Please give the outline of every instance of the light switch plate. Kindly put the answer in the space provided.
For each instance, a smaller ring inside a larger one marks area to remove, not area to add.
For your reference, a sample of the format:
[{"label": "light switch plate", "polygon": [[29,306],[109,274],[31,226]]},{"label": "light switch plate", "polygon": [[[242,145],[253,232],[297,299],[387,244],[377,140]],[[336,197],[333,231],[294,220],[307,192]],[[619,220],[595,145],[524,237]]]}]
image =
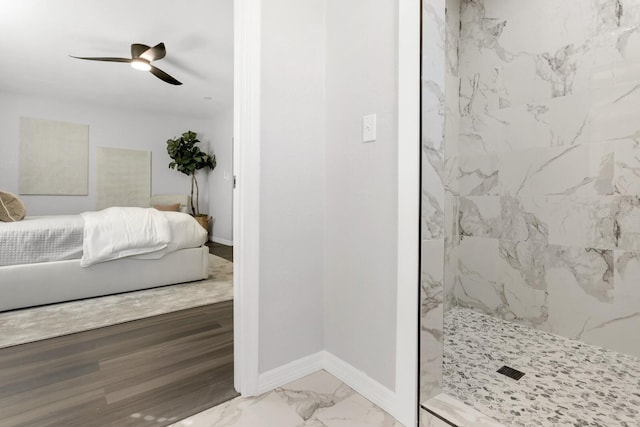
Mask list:
[{"label": "light switch plate", "polygon": [[376,114],[372,114],[363,116],[362,125],[362,142],[372,142],[376,140]]}]

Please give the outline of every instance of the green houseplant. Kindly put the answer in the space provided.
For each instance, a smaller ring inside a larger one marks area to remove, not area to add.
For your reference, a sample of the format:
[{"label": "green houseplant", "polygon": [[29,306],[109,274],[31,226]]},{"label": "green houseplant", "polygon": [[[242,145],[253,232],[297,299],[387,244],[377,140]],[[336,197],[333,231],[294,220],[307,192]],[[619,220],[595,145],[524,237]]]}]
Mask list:
[{"label": "green houseplant", "polygon": [[[216,166],[216,160],[215,155],[210,155],[204,152],[196,145],[199,141],[195,132],[187,131],[177,138],[167,140],[167,152],[172,160],[169,164],[169,168],[178,170],[180,172],[191,177],[191,208],[194,216],[206,229],[208,224],[208,215],[200,215],[199,206],[199,193],[196,172],[202,169],[208,169],[213,170]],[[195,206],[194,203],[194,189],[195,191]]]}]

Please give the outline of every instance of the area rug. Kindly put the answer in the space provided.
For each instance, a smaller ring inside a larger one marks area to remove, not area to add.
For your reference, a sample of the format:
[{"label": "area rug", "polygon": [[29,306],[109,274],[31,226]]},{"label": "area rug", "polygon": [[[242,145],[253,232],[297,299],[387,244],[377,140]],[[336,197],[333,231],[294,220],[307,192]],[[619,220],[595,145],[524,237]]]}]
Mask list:
[{"label": "area rug", "polygon": [[209,278],[206,280],[227,281],[232,282],[233,278],[233,263],[227,260],[217,256],[209,254]]},{"label": "area rug", "polygon": [[233,299],[233,263],[217,256],[209,254],[209,277],[205,280],[138,291],[115,295],[18,310],[0,314],[0,348],[83,331],[209,304]]}]

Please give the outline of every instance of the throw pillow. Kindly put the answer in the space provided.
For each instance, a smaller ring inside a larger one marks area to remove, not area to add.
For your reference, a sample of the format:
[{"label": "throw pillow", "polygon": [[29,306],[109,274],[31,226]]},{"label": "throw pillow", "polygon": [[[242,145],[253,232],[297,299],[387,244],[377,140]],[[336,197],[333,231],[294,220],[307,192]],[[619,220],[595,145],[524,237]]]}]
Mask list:
[{"label": "throw pillow", "polygon": [[8,192],[0,191],[0,221],[9,222],[13,222],[22,220],[26,214],[26,210],[24,204],[19,200],[17,196],[13,194]]},{"label": "throw pillow", "polygon": [[153,209],[154,208],[160,211],[179,211],[180,207],[180,203],[175,203],[177,204],[163,205],[153,205]]}]

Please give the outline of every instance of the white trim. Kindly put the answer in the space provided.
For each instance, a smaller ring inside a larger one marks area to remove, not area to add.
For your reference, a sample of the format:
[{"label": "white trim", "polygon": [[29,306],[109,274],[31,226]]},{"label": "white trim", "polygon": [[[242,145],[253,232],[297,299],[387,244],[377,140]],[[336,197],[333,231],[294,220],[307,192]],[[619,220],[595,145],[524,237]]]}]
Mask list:
[{"label": "white trim", "polygon": [[399,420],[399,406],[397,400],[397,394],[328,351],[321,351],[260,374],[259,379],[259,387],[260,393],[265,393],[320,370],[324,369],[367,399]]},{"label": "white trim", "polygon": [[398,59],[398,246],[396,346],[396,384],[397,414],[392,413],[402,423],[407,426],[417,425],[418,403],[418,375],[419,287],[419,252],[420,238],[419,234],[420,182],[420,41],[420,0],[404,0],[399,2],[398,19],[399,54]]},{"label": "white trim", "polygon": [[211,236],[209,240],[212,242],[223,244],[229,246],[233,246],[233,241],[222,238]]},{"label": "white trim", "polygon": [[264,393],[318,371],[324,368],[324,362],[325,352],[321,351],[294,361],[266,372],[259,375],[259,389],[260,393]]},{"label": "white trim", "polygon": [[234,250],[234,357],[234,384],[237,391],[246,396],[256,395],[258,391],[259,347],[259,218],[260,151],[260,126],[261,0],[234,0],[234,172],[236,176],[236,186],[233,201],[233,231],[236,242]]},{"label": "white trim", "polygon": [[324,369],[376,405],[387,412],[399,421],[401,421],[399,408],[398,395],[393,391],[373,379],[361,371],[329,352],[324,352]]}]

